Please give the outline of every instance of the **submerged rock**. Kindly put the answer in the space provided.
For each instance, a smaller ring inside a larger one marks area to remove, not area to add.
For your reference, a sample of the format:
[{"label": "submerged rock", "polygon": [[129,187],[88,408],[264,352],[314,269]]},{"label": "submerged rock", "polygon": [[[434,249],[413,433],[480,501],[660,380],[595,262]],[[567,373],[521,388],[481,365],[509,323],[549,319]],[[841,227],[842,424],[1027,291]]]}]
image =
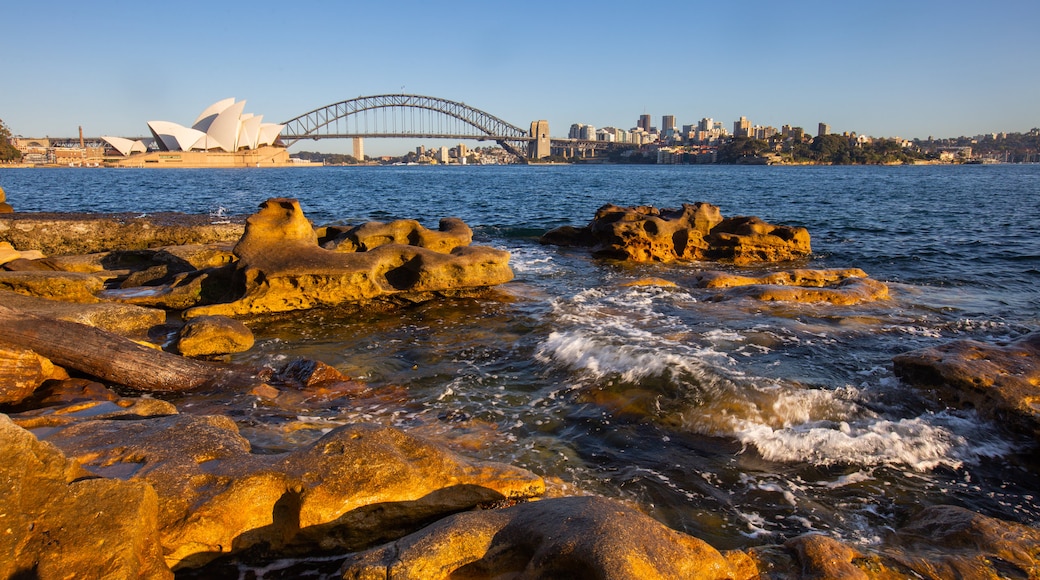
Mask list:
[{"label": "submerged rock", "polygon": [[366,251],[342,252],[319,247],[316,233],[295,199],[269,199],[248,219],[245,233],[233,250],[239,261],[234,266],[240,294],[231,302],[194,307],[185,313],[186,317],[217,314],[231,316],[296,310],[398,297],[408,300],[434,294],[489,287],[512,280],[512,272],[508,265],[509,253],[489,247],[460,246],[459,233],[465,226],[456,220],[447,220],[447,231],[444,236],[411,233],[403,237],[440,248],[452,248],[447,254],[422,246],[397,243],[401,233],[385,232],[355,237],[360,250],[374,246]]},{"label": "submerged rock", "polygon": [[716,299],[740,296],[745,296],[764,301],[778,301],[808,303],[825,302],[838,305],[850,305],[885,299],[889,297],[887,284],[869,278],[866,273],[859,269],[829,270],[795,269],[752,277],[716,271],[703,272],[697,275],[698,285],[703,288],[728,290]]},{"label": "submerged rock", "polygon": [[893,360],[895,373],[904,380],[921,388],[934,390],[940,400],[956,406],[974,408],[982,415],[1033,434],[1040,440],[1040,332],[1035,332],[1006,345],[989,344],[971,340],[956,341],[940,346],[913,351],[895,356]]},{"label": "submerged rock", "polygon": [[806,228],[772,225],[754,217],[723,218],[717,206],[702,202],[684,205],[678,209],[660,209],[650,206],[622,207],[608,204],[600,208],[591,222],[584,228],[564,227],[547,232],[542,238],[542,243],[569,246],[590,247],[595,256],[642,262],[662,262],[715,260],[731,262],[738,265],[791,260],[807,256],[811,253],[810,237]]}]

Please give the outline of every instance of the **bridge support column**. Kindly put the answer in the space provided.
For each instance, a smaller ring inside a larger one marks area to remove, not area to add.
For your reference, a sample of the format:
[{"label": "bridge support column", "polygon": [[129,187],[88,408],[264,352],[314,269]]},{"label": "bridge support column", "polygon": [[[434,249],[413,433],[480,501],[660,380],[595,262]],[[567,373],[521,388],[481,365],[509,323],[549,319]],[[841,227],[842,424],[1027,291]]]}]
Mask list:
[{"label": "bridge support column", "polygon": [[531,122],[531,128],[530,135],[533,139],[530,144],[528,150],[528,155],[530,159],[541,159],[547,157],[551,154],[551,139],[549,133],[549,126],[547,120],[539,120]]},{"label": "bridge support column", "polygon": [[364,156],[363,141],[362,137],[353,137],[353,157],[360,162],[364,162],[365,160]]}]

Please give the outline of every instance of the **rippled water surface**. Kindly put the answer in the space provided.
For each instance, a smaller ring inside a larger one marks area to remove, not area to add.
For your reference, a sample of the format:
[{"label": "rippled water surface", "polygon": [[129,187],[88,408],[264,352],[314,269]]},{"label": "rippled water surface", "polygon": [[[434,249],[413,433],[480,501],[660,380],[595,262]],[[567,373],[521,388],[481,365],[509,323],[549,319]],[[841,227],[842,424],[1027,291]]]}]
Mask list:
[{"label": "rippled water surface", "polygon": [[[260,364],[300,356],[326,361],[371,388],[363,393],[297,393],[266,402],[241,394],[186,395],[175,400],[184,412],[221,412],[234,416],[259,453],[277,452],[312,440],[336,425],[360,420],[390,424],[443,441],[471,455],[510,462],[543,474],[566,492],[598,493],[630,501],[672,527],[696,534],[721,548],[776,541],[811,530],[824,530],[852,542],[872,543],[922,505],[951,503],[1005,519],[1040,525],[1036,446],[967,411],[946,409],[893,377],[892,355],[957,339],[1011,340],[1040,326],[1040,166],[879,167],[547,167],[401,167],[234,170],[0,170],[0,182],[17,211],[250,213],[268,196],[296,197],[316,225],[410,218],[434,229],[440,217],[459,216],[475,229],[475,243],[508,249],[516,278],[488,298],[437,301],[390,312],[318,311],[251,321],[259,345],[236,360]],[[724,216],[756,215],[772,223],[805,226],[812,236],[814,255],[798,267],[859,268],[890,286],[891,299],[857,306],[801,305],[718,298],[718,292],[695,288],[693,275],[708,264],[632,266],[590,259],[584,252],[538,245],[537,236],[559,225],[584,225],[603,203],[672,207],[699,200],[719,205]],[[625,285],[650,276],[676,282],[677,288]]]}]

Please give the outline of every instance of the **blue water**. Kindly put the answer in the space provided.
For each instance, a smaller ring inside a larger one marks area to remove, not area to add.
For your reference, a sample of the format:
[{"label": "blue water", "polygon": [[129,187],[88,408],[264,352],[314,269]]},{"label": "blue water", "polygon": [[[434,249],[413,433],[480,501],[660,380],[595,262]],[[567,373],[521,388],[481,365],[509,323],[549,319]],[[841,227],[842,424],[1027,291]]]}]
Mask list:
[{"label": "blue water", "polygon": [[[298,316],[251,321],[258,346],[235,360],[256,363],[302,355],[322,360],[373,386],[378,395],[357,401],[315,396],[257,404],[255,398],[234,394],[175,398],[184,411],[232,414],[259,452],[276,452],[312,440],[333,425],[362,420],[390,424],[443,441],[469,454],[514,463],[544,474],[566,491],[598,493],[631,501],[670,526],[697,535],[722,548],[776,541],[815,529],[869,545],[925,504],[952,503],[1012,521],[1040,524],[1040,486],[1035,444],[965,410],[949,409],[900,382],[891,371],[892,355],[957,339],[1011,340],[1040,327],[1040,165],[904,167],[768,167],[684,166],[382,167],[206,170],[172,169],[0,169],[0,184],[17,211],[250,213],[268,197],[295,197],[316,225],[413,218],[434,229],[440,217],[458,216],[475,228],[475,243],[508,249],[516,278],[485,300],[445,300],[387,313],[313,312]],[[799,267],[861,269],[890,286],[891,299],[857,306],[761,304],[748,299],[718,300],[694,284],[694,273],[714,265],[627,265],[593,260],[583,251],[540,246],[537,236],[559,225],[585,225],[602,204],[672,206],[700,200],[719,205],[724,216],[755,215],[773,223],[807,227],[814,254]],[[673,281],[678,288],[630,287],[624,283],[651,275]]]}]

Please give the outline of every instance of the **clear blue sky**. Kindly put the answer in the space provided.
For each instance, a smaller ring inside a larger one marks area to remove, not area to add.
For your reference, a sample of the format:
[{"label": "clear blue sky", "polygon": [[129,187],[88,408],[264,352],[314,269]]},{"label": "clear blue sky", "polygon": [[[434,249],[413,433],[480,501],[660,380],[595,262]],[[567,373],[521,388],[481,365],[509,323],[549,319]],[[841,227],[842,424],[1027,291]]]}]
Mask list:
[{"label": "clear blue sky", "polygon": [[[754,124],[803,126],[812,133],[822,120],[836,132],[852,131],[875,136],[938,137],[1024,131],[1040,125],[1040,3],[1035,0],[993,1],[713,1],[427,1],[357,2],[257,1],[252,3],[119,1],[95,3],[61,1],[8,3],[0,11],[0,117],[14,133],[29,136],[72,136],[81,124],[86,134],[147,135],[147,121],[163,119],[189,125],[204,107],[226,96],[247,100],[246,110],[277,123],[331,103],[359,96],[403,92],[459,100],[524,128],[534,119],[548,119],[553,136],[565,136],[572,122],[631,129],[644,112],[659,126],[661,115],[673,114],[681,126],[709,116],[729,127],[742,114]],[[409,145],[401,140],[366,141],[366,154],[403,153]],[[349,142],[306,142],[295,150],[350,151]]]}]

